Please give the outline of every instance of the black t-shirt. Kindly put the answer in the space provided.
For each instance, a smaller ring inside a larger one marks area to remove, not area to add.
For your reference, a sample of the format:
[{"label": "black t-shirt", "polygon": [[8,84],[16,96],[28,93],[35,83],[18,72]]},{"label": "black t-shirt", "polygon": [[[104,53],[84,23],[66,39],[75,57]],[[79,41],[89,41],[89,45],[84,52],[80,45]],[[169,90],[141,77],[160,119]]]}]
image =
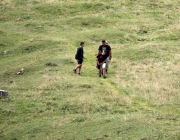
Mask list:
[{"label": "black t-shirt", "polygon": [[99,54],[97,57],[99,63],[101,63],[106,60],[108,56],[106,55]]},{"label": "black t-shirt", "polygon": [[99,49],[100,53],[104,50],[106,51],[107,56],[109,56],[109,51],[110,53],[111,47],[108,45],[100,45],[98,51]]},{"label": "black t-shirt", "polygon": [[83,59],[84,55],[83,57],[84,52],[82,47],[78,47],[77,50],[75,57],[75,59],[79,59],[77,60],[82,59]]}]

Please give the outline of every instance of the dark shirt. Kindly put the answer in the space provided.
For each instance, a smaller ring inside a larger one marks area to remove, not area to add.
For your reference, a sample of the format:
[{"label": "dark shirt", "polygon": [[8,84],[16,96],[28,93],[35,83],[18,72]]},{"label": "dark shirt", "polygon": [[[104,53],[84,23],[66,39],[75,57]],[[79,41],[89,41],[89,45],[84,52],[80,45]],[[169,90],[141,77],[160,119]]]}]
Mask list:
[{"label": "dark shirt", "polygon": [[98,50],[99,50],[101,54],[103,50],[105,50],[108,57],[110,55],[109,52],[111,51],[111,47],[108,45],[100,45]]},{"label": "dark shirt", "polygon": [[82,47],[78,47],[77,50],[75,57],[75,59],[79,59],[77,60],[82,59],[85,57],[83,56],[84,52]]},{"label": "dark shirt", "polygon": [[105,61],[106,64],[106,62],[105,59],[106,60],[108,56],[106,55],[99,54],[97,57],[98,62],[101,63],[104,61]]}]

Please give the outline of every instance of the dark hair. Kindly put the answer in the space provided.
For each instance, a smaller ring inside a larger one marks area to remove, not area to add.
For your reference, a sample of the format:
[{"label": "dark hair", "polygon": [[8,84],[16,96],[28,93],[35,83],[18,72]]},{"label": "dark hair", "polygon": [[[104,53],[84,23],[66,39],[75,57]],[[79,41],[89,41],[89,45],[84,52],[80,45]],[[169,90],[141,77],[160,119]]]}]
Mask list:
[{"label": "dark hair", "polygon": [[80,42],[80,45],[83,45],[84,43],[85,42]]},{"label": "dark hair", "polygon": [[106,40],[102,40],[103,44],[105,41]]}]

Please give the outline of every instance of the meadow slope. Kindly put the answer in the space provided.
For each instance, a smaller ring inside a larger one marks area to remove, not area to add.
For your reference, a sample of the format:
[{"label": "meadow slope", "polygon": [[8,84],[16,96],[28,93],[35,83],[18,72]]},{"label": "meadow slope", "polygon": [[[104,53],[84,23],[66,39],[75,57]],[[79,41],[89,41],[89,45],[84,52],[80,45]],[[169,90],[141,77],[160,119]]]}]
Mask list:
[{"label": "meadow slope", "polygon": [[[46,140],[139,140],[180,140],[180,30],[180,1],[178,0],[112,0],[82,0],[78,1],[72,0],[1,0],[0,3],[0,89],[8,90],[9,94],[8,99],[0,98],[0,139],[5,140],[27,140],[32,139],[37,140],[41,139]],[[102,39],[107,40],[111,46],[113,55],[108,74],[106,79],[99,78],[95,66],[95,56]],[[82,72],[81,76],[75,75],[72,71],[76,64],[74,57],[75,53],[80,41],[85,41],[85,60],[83,64]],[[24,68],[24,75],[19,75],[15,74],[22,68]]]}]

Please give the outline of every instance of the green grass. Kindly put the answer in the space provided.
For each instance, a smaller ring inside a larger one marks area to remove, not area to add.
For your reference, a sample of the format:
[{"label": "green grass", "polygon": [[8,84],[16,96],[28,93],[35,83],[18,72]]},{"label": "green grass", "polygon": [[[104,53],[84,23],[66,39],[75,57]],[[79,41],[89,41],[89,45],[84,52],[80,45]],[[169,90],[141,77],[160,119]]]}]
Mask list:
[{"label": "green grass", "polygon": [[[9,94],[8,99],[0,98],[0,139],[7,140],[45,139],[62,140],[101,140],[105,139],[114,140],[139,140],[143,139],[150,140],[180,140],[180,103],[180,77],[179,68],[180,47],[179,38],[180,34],[179,15],[180,15],[179,8],[180,2],[173,0],[156,1],[134,0],[120,1],[110,0],[86,1],[32,0],[12,0],[4,0],[0,2],[0,89],[8,90]],[[109,67],[109,73],[106,79],[99,78],[95,66],[95,56],[102,39],[106,39],[110,44],[112,49],[113,57]],[[77,65],[74,59],[76,49],[81,41],[85,42],[85,59],[82,70],[82,76],[73,75],[72,69]],[[21,68],[25,68],[23,76],[16,74]]]}]

